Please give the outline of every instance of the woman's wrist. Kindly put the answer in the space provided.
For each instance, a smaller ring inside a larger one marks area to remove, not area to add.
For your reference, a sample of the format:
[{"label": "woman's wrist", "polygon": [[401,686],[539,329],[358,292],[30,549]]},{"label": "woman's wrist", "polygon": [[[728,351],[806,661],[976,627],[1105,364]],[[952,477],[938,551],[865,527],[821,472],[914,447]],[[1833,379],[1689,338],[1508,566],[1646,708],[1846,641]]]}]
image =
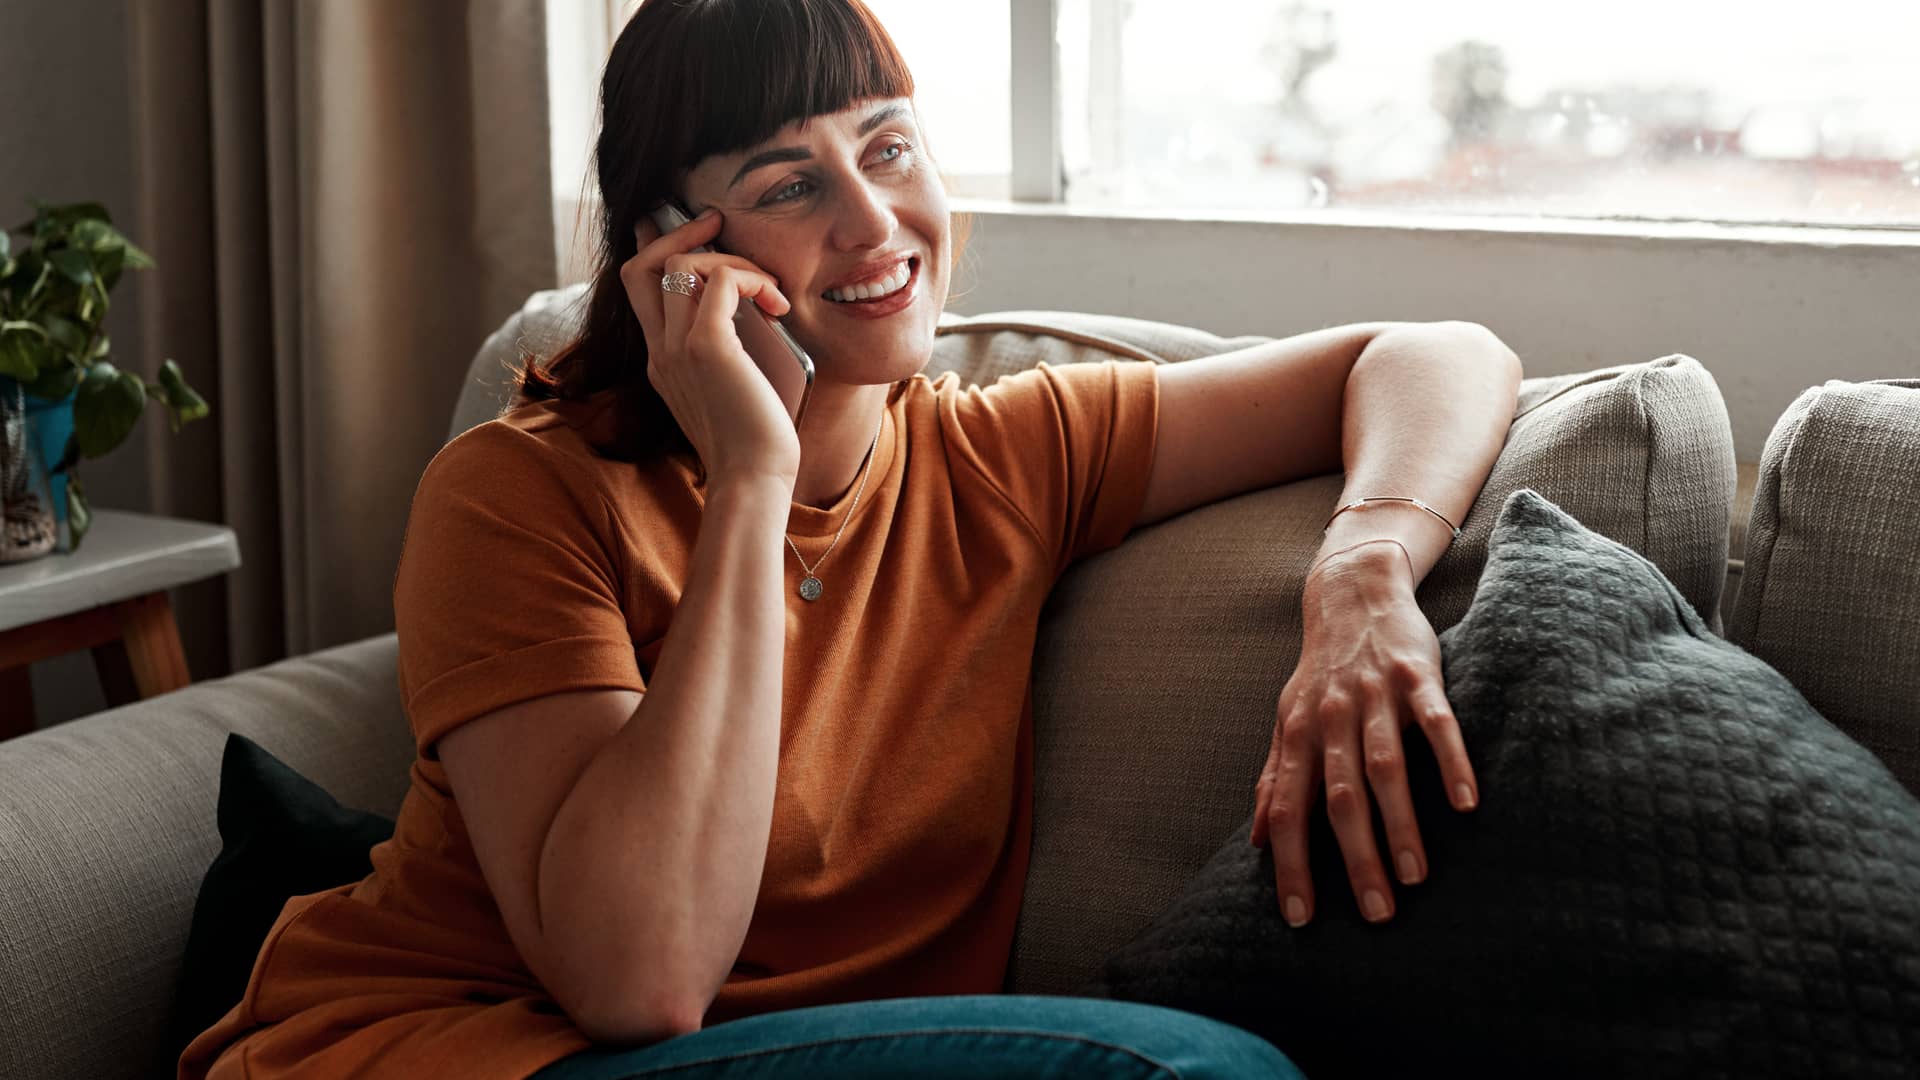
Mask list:
[{"label": "woman's wrist", "polygon": [[1411,553],[1399,541],[1389,538],[1377,538],[1358,542],[1319,557],[1306,575],[1306,590],[1310,593],[1332,588],[1373,592],[1412,592],[1414,587]]}]

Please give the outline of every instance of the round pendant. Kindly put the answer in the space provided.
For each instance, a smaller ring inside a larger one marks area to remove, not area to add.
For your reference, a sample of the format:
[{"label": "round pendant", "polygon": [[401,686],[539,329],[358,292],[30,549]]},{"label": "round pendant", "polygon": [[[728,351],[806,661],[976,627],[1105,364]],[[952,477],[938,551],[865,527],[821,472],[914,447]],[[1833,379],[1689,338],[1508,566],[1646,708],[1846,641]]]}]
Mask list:
[{"label": "round pendant", "polygon": [[822,595],[822,583],[815,577],[809,575],[800,584],[799,593],[802,598],[808,601],[815,601]]}]

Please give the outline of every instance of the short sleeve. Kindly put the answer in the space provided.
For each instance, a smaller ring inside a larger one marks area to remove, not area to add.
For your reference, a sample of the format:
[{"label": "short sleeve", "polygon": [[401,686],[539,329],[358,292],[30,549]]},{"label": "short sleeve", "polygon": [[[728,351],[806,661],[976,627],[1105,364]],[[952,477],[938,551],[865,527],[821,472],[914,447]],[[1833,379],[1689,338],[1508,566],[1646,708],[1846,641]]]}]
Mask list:
[{"label": "short sleeve", "polygon": [[1143,505],[1155,450],[1158,401],[1157,365],[1146,361],[1113,360],[1053,366],[1041,361],[1034,368],[1003,377],[985,389],[967,388],[954,398],[954,422],[961,435],[959,452],[993,484],[1025,519],[1053,557],[1056,576],[1075,560],[1117,546],[1128,534]]},{"label": "short sleeve", "polygon": [[519,428],[493,421],[471,430],[443,448],[426,469],[413,498],[393,591],[402,693],[420,756],[437,761],[434,743],[449,731],[487,712],[554,693],[596,689],[645,690],[622,603],[623,586],[607,502],[584,469],[567,462],[563,453]]}]

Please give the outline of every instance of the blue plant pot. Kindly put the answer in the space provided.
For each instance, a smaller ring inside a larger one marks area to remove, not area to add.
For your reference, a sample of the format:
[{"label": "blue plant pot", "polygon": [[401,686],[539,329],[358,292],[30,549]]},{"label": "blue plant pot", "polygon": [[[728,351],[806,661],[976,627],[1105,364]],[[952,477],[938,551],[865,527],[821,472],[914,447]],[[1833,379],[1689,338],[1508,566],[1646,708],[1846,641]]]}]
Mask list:
[{"label": "blue plant pot", "polygon": [[[38,460],[49,473],[48,482],[56,528],[64,532],[67,519],[67,477],[65,473],[55,474],[51,471],[61,458],[74,427],[73,407],[78,387],[60,400],[49,400],[29,394],[24,396],[30,454],[37,454]],[[0,393],[12,396],[17,380],[0,375]]]}]

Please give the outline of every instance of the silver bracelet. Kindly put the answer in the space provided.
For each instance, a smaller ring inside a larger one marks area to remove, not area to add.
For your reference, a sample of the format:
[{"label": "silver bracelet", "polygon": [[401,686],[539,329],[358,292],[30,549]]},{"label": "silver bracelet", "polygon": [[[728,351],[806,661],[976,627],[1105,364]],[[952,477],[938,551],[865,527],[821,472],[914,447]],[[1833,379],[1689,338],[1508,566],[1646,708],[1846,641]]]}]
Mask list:
[{"label": "silver bracelet", "polygon": [[1431,506],[1418,498],[1387,496],[1361,498],[1340,506],[1329,518],[1323,529],[1323,533],[1329,529],[1334,519],[1344,512],[1358,508],[1369,502],[1382,501],[1407,502],[1433,515],[1449,527],[1453,539],[1458,539],[1461,530]]}]

